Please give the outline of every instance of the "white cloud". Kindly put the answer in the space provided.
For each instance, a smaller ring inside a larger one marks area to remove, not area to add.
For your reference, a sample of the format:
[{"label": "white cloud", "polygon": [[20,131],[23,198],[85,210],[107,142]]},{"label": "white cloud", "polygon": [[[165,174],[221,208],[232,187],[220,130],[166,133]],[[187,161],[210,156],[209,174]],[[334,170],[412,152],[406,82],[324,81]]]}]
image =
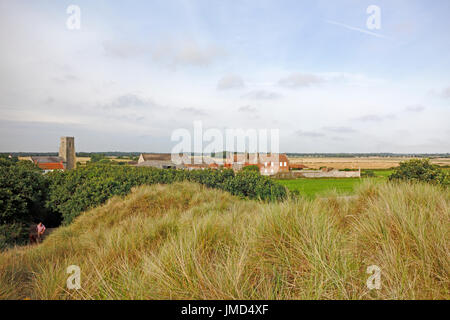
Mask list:
[{"label": "white cloud", "polygon": [[278,93],[265,90],[257,90],[246,93],[240,97],[244,98],[259,100],[270,100],[277,99],[281,97],[281,94],[278,94]]},{"label": "white cloud", "polygon": [[381,115],[372,114],[368,114],[363,116],[362,116],[355,119],[356,120],[364,122],[381,122],[385,120],[392,120],[396,118],[397,117],[393,114]]},{"label": "white cloud", "polygon": [[323,137],[326,135],[320,132],[312,131],[307,131],[299,130],[295,132],[297,136],[312,138],[318,138]]},{"label": "white cloud", "polygon": [[108,40],[103,42],[102,45],[105,55],[111,57],[125,59],[130,59],[140,57],[151,57],[155,62],[171,66],[194,66],[203,67],[211,64],[221,57],[227,56],[224,49],[212,44],[200,45],[197,41],[188,39],[178,40],[169,40],[159,41],[154,45],[147,43],[124,41],[114,41]]},{"label": "white cloud", "polygon": [[242,88],[245,86],[244,81],[239,75],[236,75],[232,74],[223,77],[219,80],[217,85],[217,89],[221,90],[230,89]]},{"label": "white cloud", "polygon": [[245,105],[247,106],[243,106],[238,109],[239,112],[244,112],[253,113],[257,112],[257,109],[256,108],[249,105]]},{"label": "white cloud", "polygon": [[442,96],[445,98],[450,98],[450,87],[448,87],[442,90]]},{"label": "white cloud", "polygon": [[286,77],[279,80],[279,85],[290,88],[296,88],[307,87],[311,85],[318,84],[325,81],[324,80],[323,78],[313,74],[293,73],[292,74]]},{"label": "white cloud", "polygon": [[410,105],[405,108],[405,111],[410,112],[421,112],[425,110],[425,107],[422,105]]},{"label": "white cloud", "polygon": [[330,127],[324,127],[323,129],[331,132],[338,133],[345,133],[345,134],[349,133],[353,133],[357,132],[356,130],[350,127],[336,127],[332,126]]},{"label": "white cloud", "polygon": [[181,108],[180,111],[182,111],[182,112],[198,116],[204,116],[208,114],[207,112],[201,109],[197,108],[189,107],[184,107],[186,108]]}]

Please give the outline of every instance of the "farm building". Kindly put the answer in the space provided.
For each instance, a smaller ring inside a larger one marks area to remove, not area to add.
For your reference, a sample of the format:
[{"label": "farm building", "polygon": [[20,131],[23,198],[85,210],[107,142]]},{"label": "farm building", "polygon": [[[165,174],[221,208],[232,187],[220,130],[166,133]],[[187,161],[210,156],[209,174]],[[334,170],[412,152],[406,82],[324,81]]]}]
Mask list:
[{"label": "farm building", "polygon": [[182,164],[175,164],[171,159],[171,154],[140,154],[136,167],[153,167],[163,169],[183,169],[186,167]]},{"label": "farm building", "polygon": [[167,153],[163,154],[158,154],[154,153],[148,154],[141,153],[138,159],[138,164],[140,164],[146,161],[170,161],[171,163],[171,156],[170,152],[168,155]]},{"label": "farm building", "polygon": [[260,160],[259,163],[260,173],[263,175],[273,175],[282,172],[289,172],[290,168],[289,160],[285,154],[275,154],[259,157]]},{"label": "farm building", "polygon": [[234,153],[228,153],[223,163],[187,163],[180,165],[174,163],[171,159],[171,154],[140,154],[137,167],[146,166],[161,168],[169,168],[193,170],[206,169],[217,169],[222,167],[232,169],[235,171],[241,171],[245,166],[257,165],[262,175],[274,175],[281,172],[289,172],[290,169],[289,160],[286,154],[272,154],[250,153],[245,153],[236,154]]},{"label": "farm building", "polygon": [[254,165],[258,166],[259,170],[262,175],[273,175],[279,172],[289,172],[290,168],[288,157],[284,154],[273,154],[251,153],[247,153],[240,154],[235,154],[228,156],[223,167],[227,168],[231,168],[236,171],[240,170],[244,167]]},{"label": "farm building", "polygon": [[52,156],[31,156],[31,161],[45,172],[47,172],[55,170],[64,170],[64,160],[62,157]]}]

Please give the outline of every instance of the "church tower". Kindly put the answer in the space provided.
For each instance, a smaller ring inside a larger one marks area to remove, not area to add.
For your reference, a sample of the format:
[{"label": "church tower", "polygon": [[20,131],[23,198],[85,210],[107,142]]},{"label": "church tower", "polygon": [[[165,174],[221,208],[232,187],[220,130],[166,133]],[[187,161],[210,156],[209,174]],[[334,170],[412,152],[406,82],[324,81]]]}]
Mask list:
[{"label": "church tower", "polygon": [[74,141],[74,137],[61,137],[60,144],[59,155],[63,160],[64,165],[66,170],[68,170],[76,168],[76,158]]}]

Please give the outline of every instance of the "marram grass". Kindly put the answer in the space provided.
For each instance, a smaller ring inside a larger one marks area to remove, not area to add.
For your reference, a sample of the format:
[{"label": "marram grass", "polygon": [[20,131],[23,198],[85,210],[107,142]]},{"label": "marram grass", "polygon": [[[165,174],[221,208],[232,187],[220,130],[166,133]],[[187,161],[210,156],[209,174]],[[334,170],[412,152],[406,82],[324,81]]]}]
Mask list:
[{"label": "marram grass", "polygon": [[[449,204],[450,196],[448,190],[424,184],[399,184],[366,182],[360,185],[355,198],[332,196],[326,199],[292,199],[277,203],[268,203],[239,199],[224,192],[189,183],[136,187],[128,196],[112,198],[104,205],[84,213],[68,226],[59,228],[40,245],[14,248],[0,254],[0,299],[446,299],[450,298],[449,266]],[[66,270],[69,265],[78,265],[81,270],[81,290],[67,290],[66,283],[68,276]],[[369,290],[365,284],[369,275],[366,271],[369,265],[377,265],[381,270],[381,290]]]}]

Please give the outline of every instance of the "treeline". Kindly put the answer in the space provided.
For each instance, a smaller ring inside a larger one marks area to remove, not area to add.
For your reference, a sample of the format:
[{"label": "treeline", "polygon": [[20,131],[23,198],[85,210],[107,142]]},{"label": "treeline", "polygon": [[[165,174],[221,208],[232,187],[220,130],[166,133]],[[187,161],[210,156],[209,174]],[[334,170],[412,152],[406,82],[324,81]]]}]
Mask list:
[{"label": "treeline", "polygon": [[328,158],[326,157],[335,158],[344,158],[367,157],[387,157],[385,158],[394,157],[406,157],[429,158],[446,158],[450,157],[450,153],[286,153],[288,157],[321,157]]},{"label": "treeline", "polygon": [[110,198],[116,195],[127,195],[134,186],[157,184],[168,184],[179,181],[186,181],[197,182],[211,188],[221,189],[229,192],[234,195],[250,199],[257,199],[268,201],[285,199],[287,193],[286,188],[253,170],[246,170],[236,173],[229,169],[221,170],[195,170],[191,171],[142,167],[121,166],[99,163],[68,171],[56,171],[45,174],[30,162],[7,159],[0,159],[0,249],[15,243],[19,244],[25,242],[28,234],[28,225],[41,221],[50,226],[56,226],[61,223],[68,224],[82,212],[103,203]]},{"label": "treeline", "polygon": [[[450,158],[450,153],[285,153],[289,157],[335,157],[344,158],[367,157],[406,157],[429,158]],[[137,157],[143,152],[128,152],[110,151],[108,152],[78,152],[75,154],[79,157],[91,157],[94,155],[102,155],[105,157],[125,157],[130,158]],[[0,153],[0,156],[6,156],[11,155],[14,157],[37,156],[57,156],[58,152],[11,152],[9,153]],[[218,158],[225,158],[228,152],[223,151],[209,154],[204,154],[204,156],[210,156]],[[201,153],[191,153],[192,156],[201,156]],[[243,154],[243,152],[229,152],[231,154]]]},{"label": "treeline", "polygon": [[[91,157],[94,155],[101,155],[105,157],[127,157],[129,158],[134,157],[138,157],[140,154],[140,152],[120,152],[116,151],[118,152],[76,152],[76,156],[79,157]],[[6,153],[8,152],[6,152],[0,153],[1,158],[2,157],[7,157],[11,155],[13,157],[18,157],[39,156],[58,156],[58,152],[12,152]]]}]

